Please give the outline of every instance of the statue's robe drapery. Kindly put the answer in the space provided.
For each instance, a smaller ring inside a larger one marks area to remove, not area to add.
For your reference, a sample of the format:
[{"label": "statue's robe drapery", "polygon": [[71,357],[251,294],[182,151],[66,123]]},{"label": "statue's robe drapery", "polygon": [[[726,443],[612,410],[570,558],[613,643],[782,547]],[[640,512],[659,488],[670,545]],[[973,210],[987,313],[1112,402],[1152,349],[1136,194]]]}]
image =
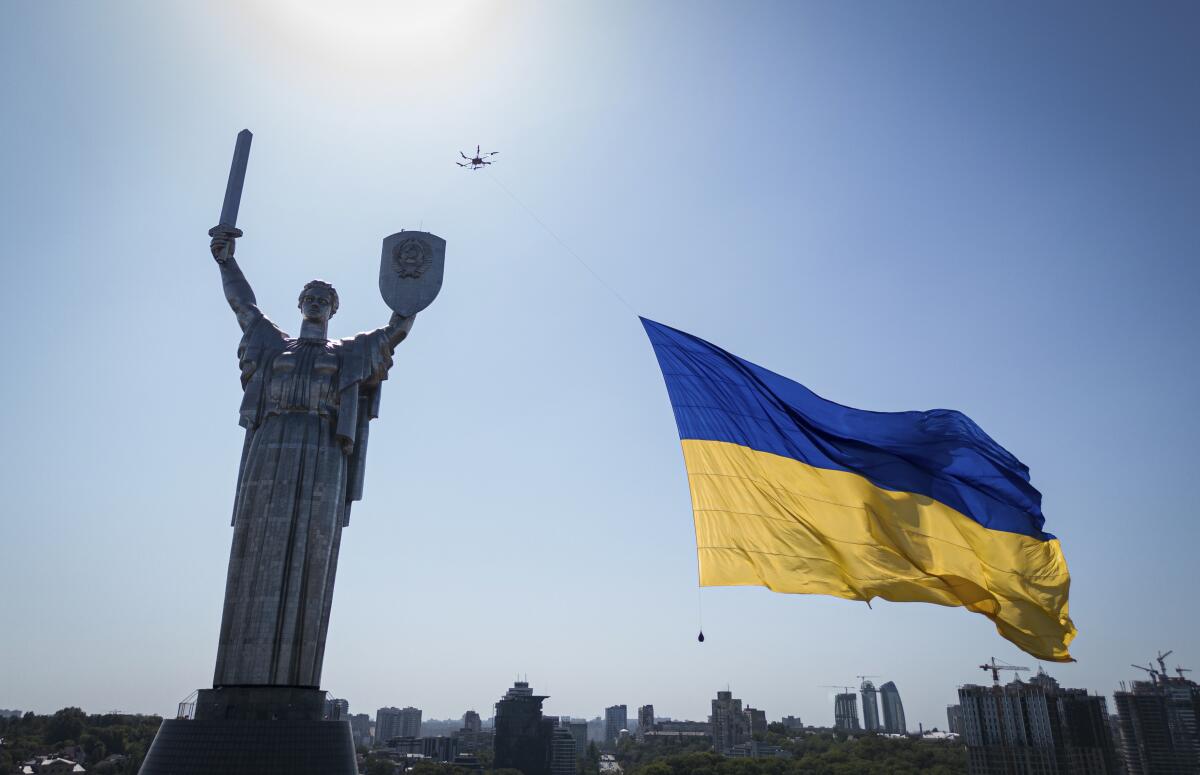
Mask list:
[{"label": "statue's robe drapery", "polygon": [[[378,414],[380,386],[392,364],[392,348],[385,328],[344,340],[291,339],[256,309],[245,329],[238,352],[244,392],[240,421],[246,433],[233,514],[234,530],[214,686],[259,685],[319,686],[342,529],[348,524],[351,502],[361,499],[368,424]],[[343,444],[354,445],[349,456],[343,450]]]}]

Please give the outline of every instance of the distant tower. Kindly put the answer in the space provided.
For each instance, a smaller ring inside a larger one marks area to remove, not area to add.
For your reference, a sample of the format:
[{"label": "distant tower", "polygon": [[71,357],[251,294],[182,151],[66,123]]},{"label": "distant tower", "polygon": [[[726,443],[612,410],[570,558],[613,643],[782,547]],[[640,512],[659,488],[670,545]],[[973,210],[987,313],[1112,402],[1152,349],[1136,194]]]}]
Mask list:
[{"label": "distant tower", "polygon": [[402,736],[400,720],[401,709],[393,707],[384,707],[377,710],[375,726],[374,741],[378,744],[386,744],[388,740]]},{"label": "distant tower", "polygon": [[907,734],[903,705],[894,682],[888,681],[879,688],[882,702],[883,720],[884,731],[893,734]]},{"label": "distant tower", "polygon": [[572,735],[575,742],[576,756],[580,757],[584,756],[587,750],[588,744],[588,724],[586,720],[570,720],[565,722],[565,726]]},{"label": "distant tower", "polygon": [[606,708],[605,713],[605,744],[610,747],[614,746],[619,736],[620,731],[627,728],[628,722],[626,705],[617,705]]},{"label": "distant tower", "polygon": [[369,745],[371,741],[370,726],[371,728],[371,720],[369,714],[361,713],[350,716],[349,719],[351,725],[353,741],[356,746],[363,745]]},{"label": "distant tower", "polygon": [[552,738],[555,724],[542,716],[542,703],[548,697],[535,695],[527,682],[519,681],[495,704],[494,737],[494,765],[496,769],[505,768],[517,769],[525,775],[548,775],[550,768]]},{"label": "distant tower", "polygon": [[482,730],[482,725],[481,718],[477,712],[473,710],[468,710],[463,717],[463,730],[467,732],[477,733]]},{"label": "distant tower", "polygon": [[857,696],[851,692],[837,694],[835,698],[835,729],[846,731],[856,731],[860,730],[859,720],[857,710]]},{"label": "distant tower", "polygon": [[640,707],[638,711],[638,736],[639,740],[644,740],[646,733],[653,731],[654,723],[654,709],[653,705],[649,704]]},{"label": "distant tower", "polygon": [[743,710],[741,700],[732,698],[731,691],[718,691],[717,698],[712,701],[712,714],[710,718],[713,739],[714,751],[721,754],[750,739],[749,718]]},{"label": "distant tower", "polygon": [[550,770],[550,775],[576,775],[577,761],[577,756],[583,752],[576,753],[576,741],[570,729],[561,725],[553,729],[551,741]]},{"label": "distant tower", "polygon": [[963,728],[963,711],[961,705],[948,705],[947,710],[948,732],[961,735]]},{"label": "distant tower", "polygon": [[872,681],[864,679],[860,687],[860,691],[863,705],[863,722],[865,730],[875,732],[881,730],[877,700],[877,691]]},{"label": "distant tower", "polygon": [[399,736],[416,738],[421,736],[422,711],[414,707],[406,707],[400,710],[399,729]]},{"label": "distant tower", "polygon": [[765,711],[757,709],[748,706],[744,709],[749,720],[751,735],[758,734],[766,734],[768,726]]}]

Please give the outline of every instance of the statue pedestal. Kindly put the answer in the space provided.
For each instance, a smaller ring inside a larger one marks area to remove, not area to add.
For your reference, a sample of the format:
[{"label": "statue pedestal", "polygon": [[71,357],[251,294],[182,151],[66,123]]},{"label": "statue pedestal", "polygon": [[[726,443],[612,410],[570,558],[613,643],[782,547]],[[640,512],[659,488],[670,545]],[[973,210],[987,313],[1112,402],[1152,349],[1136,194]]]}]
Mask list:
[{"label": "statue pedestal", "polygon": [[141,775],[357,775],[355,751],[349,720],[330,721],[322,720],[325,692],[316,689],[274,686],[237,686],[198,691],[195,719],[165,719],[142,763]]}]

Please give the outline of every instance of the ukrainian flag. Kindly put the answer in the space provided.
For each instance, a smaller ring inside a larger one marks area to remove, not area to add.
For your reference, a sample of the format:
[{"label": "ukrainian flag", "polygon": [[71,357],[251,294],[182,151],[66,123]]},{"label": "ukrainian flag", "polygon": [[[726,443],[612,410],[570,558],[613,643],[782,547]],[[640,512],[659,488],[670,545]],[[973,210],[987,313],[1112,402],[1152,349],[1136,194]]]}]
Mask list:
[{"label": "ukrainian flag", "polygon": [[831,595],[854,600],[916,601],[963,607],[991,618],[1002,637],[1041,660],[1071,661],[1067,646],[1077,633],[1068,614],[1069,573],[1058,539],[1042,530],[1041,495],[1030,483],[1028,469],[962,413],[950,410],[886,413],[848,408],[823,399],[801,385],[678,330],[642,318],[662,370],[680,434],[692,496],[701,586],[761,585],[778,592]]}]

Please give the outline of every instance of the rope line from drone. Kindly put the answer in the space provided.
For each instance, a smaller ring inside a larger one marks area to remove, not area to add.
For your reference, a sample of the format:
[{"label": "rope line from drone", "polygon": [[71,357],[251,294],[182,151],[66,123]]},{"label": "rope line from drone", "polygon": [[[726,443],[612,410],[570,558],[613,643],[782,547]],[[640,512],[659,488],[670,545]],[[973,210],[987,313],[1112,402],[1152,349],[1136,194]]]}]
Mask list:
[{"label": "rope line from drone", "polygon": [[[589,264],[527,205],[492,172],[484,167],[485,171],[490,179],[522,209],[552,238],[570,255],[603,287],[622,305],[631,313],[638,316],[632,305]],[[703,618],[702,587],[699,582],[699,569],[697,565],[697,613],[699,628],[697,639],[700,643],[704,643]]]},{"label": "rope line from drone", "polygon": [[527,205],[513,192],[490,170],[483,168],[489,178],[520,207],[552,238],[588,272],[602,286],[631,313],[637,316],[638,314],[631,304],[614,287],[604,280],[602,276],[593,269],[591,265],[574,250]]}]

